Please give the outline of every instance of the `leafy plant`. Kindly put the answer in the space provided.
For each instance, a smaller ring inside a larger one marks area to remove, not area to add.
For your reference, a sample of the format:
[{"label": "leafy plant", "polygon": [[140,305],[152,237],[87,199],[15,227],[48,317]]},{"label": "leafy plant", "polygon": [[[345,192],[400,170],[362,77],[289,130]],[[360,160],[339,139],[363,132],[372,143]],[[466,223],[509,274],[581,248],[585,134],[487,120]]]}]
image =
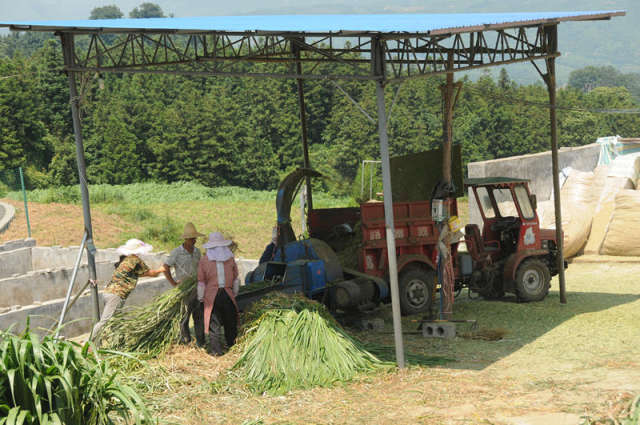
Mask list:
[{"label": "leafy plant", "polygon": [[112,368],[108,361],[100,358],[98,352],[91,352],[89,343],[82,346],[72,342],[57,340],[50,336],[45,336],[42,341],[28,331],[19,337],[4,331],[0,333],[0,405],[0,425],[38,424],[91,425],[114,424],[115,417],[132,424],[153,423],[152,419],[140,396],[128,386],[121,383],[118,371]]},{"label": "leafy plant", "polygon": [[[394,364],[381,361],[375,356],[362,348],[360,344],[349,336],[328,314],[321,304],[308,300],[304,301],[302,297],[290,297],[289,308],[265,309],[260,317],[251,323],[239,344],[242,354],[233,367],[244,379],[248,388],[254,392],[263,393],[282,394],[294,389],[310,388],[316,386],[330,386],[340,382],[348,382],[358,375],[392,368]],[[279,294],[264,302],[254,312],[266,307],[269,303],[283,305],[287,297]]]},{"label": "leafy plant", "polygon": [[136,352],[147,358],[157,357],[178,340],[180,323],[182,316],[182,301],[186,295],[193,291],[196,285],[196,278],[190,278],[178,286],[155,297],[152,302],[144,305],[124,310],[113,316],[111,320],[107,322],[102,332],[103,346],[112,349],[127,352]]}]

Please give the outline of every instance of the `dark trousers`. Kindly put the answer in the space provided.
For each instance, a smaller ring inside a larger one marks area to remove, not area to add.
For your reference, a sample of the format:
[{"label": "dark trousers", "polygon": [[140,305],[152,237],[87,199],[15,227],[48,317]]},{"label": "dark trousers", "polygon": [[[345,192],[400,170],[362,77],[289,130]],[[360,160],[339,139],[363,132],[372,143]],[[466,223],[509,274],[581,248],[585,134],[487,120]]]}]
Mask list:
[{"label": "dark trousers", "polygon": [[226,343],[229,348],[234,345],[238,333],[237,310],[233,302],[224,289],[219,289],[217,294],[211,315],[210,326],[210,352],[216,355],[220,355],[224,352],[220,336],[220,323],[224,329]]},{"label": "dark trousers", "polygon": [[205,346],[204,325],[204,313],[202,305],[197,298],[197,294],[195,292],[191,294],[183,301],[186,308],[186,311],[181,321],[180,325],[181,340],[185,343],[190,342],[191,338],[189,323],[191,317],[193,317],[194,325],[194,330],[196,341],[199,346]]}]

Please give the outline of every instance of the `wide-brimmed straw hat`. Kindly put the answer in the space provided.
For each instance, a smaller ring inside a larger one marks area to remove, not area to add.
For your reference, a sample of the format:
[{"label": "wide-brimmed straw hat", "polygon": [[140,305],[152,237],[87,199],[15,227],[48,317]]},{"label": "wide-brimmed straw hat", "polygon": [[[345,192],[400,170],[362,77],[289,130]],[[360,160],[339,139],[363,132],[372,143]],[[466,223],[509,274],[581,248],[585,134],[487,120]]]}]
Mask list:
[{"label": "wide-brimmed straw hat", "polygon": [[117,254],[128,256],[133,254],[137,255],[146,254],[150,253],[153,249],[152,245],[146,243],[140,240],[136,239],[129,239],[125,244],[117,248]]},{"label": "wide-brimmed straw hat", "polygon": [[213,232],[209,234],[209,240],[203,244],[203,248],[207,249],[231,245],[233,241],[225,239],[221,232]]},{"label": "wide-brimmed straw hat", "polygon": [[187,222],[184,227],[184,230],[182,235],[181,236],[182,239],[190,239],[205,236],[204,234],[198,232],[192,222]]}]

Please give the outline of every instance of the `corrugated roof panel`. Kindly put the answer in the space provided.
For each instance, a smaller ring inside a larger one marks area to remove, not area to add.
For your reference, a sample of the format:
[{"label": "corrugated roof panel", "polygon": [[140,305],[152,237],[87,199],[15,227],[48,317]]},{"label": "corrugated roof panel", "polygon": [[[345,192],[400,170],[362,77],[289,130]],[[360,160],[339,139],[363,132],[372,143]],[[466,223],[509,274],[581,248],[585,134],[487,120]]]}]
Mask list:
[{"label": "corrugated roof panel", "polygon": [[352,32],[407,33],[456,32],[472,31],[479,27],[496,26],[518,26],[543,22],[550,20],[556,21],[604,19],[625,14],[623,10],[604,11],[501,13],[443,14],[380,14],[358,15],[298,15],[226,16],[174,18],[88,20],[22,21],[0,22],[0,27],[9,27],[13,29],[37,31],[66,30],[107,31],[111,32],[126,31],[176,31],[180,32],[205,31],[228,32],[269,32],[324,33]]}]

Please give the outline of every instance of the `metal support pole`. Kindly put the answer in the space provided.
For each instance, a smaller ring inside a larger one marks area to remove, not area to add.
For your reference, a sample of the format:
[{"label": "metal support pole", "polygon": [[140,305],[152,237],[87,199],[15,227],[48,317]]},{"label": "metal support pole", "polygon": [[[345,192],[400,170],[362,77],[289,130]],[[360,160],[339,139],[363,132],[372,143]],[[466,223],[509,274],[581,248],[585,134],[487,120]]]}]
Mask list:
[{"label": "metal support pole", "polygon": [[[557,133],[556,98],[555,57],[546,58],[547,73],[544,77],[548,89],[550,106],[550,126],[553,182],[556,232],[556,239],[558,254],[557,263],[559,282],[560,303],[567,304],[566,293],[566,286],[564,268],[563,241],[560,188],[559,177],[559,168]],[[551,50],[557,53],[557,26],[544,28],[548,35]]]},{"label": "metal support pole", "polygon": [[[446,83],[441,88],[443,103],[443,132],[442,155],[442,181],[447,188],[452,188],[452,147],[453,129],[454,93],[456,86],[454,83],[454,73],[449,71],[446,75]],[[453,314],[453,284],[452,277],[445,271],[450,268],[452,259],[450,238],[447,236],[448,232],[446,228],[447,223],[445,222],[440,224],[440,232],[447,232],[443,237],[442,244],[438,243],[438,248],[440,255],[439,267],[440,285],[440,319],[445,320],[450,319]],[[453,52],[449,50],[448,54],[447,69],[453,71]],[[451,195],[447,193],[447,198]]]},{"label": "metal support pole", "polygon": [[[452,180],[452,163],[451,155],[452,147],[452,133],[453,111],[454,73],[449,71],[446,75],[446,84],[442,88],[442,93],[444,102],[443,119],[443,147],[442,151],[443,155],[443,181],[448,184],[451,184]],[[448,69],[453,69],[453,54],[450,50],[448,54]]]},{"label": "metal support pole", "polygon": [[[405,363],[399,295],[397,262],[396,252],[394,218],[390,168],[386,113],[383,80],[376,80],[376,89],[378,120],[378,129],[382,170],[384,204],[387,248],[389,276],[391,293],[393,324],[395,345],[396,361],[399,368],[405,368]],[[374,74],[384,78],[384,48],[379,39],[372,39],[372,62]]]},{"label": "metal support pole", "polygon": [[[79,99],[74,72],[68,72],[68,76],[70,92],[70,99],[73,123],[76,148],[76,156],[83,208],[84,223],[87,236],[87,240],[86,244],[89,274],[89,280],[95,282],[97,277],[95,259],[95,246],[93,240],[92,225],[90,207],[90,201],[86,173],[86,169],[80,117],[79,103]],[[73,66],[75,62],[74,47],[74,38],[73,34],[62,33],[61,38],[63,49],[64,62],[67,67]],[[96,323],[100,317],[98,290],[96,285],[92,285],[92,289],[94,301],[94,316]]]},{"label": "metal support pole", "polygon": [[32,235],[31,231],[29,215],[27,199],[23,173],[22,167],[19,167],[19,173],[24,203],[25,215],[27,224],[28,236],[30,239]]},{"label": "metal support pole", "polygon": [[57,338],[61,329],[67,310],[69,302],[75,282],[80,265],[84,248],[87,240],[87,233],[85,232],[79,249],[77,258],[74,267],[65,299],[60,316],[54,338]]},{"label": "metal support pole", "polygon": [[[310,169],[310,162],[308,148],[308,133],[306,115],[306,109],[304,95],[303,79],[301,78],[296,79],[299,103],[302,142],[303,146],[304,168]],[[296,60],[296,75],[302,75],[302,64],[300,60],[300,49],[293,40],[291,44],[292,51]],[[311,185],[311,178],[307,175],[305,180],[306,184],[307,201],[308,211],[313,210],[313,205]]]}]

